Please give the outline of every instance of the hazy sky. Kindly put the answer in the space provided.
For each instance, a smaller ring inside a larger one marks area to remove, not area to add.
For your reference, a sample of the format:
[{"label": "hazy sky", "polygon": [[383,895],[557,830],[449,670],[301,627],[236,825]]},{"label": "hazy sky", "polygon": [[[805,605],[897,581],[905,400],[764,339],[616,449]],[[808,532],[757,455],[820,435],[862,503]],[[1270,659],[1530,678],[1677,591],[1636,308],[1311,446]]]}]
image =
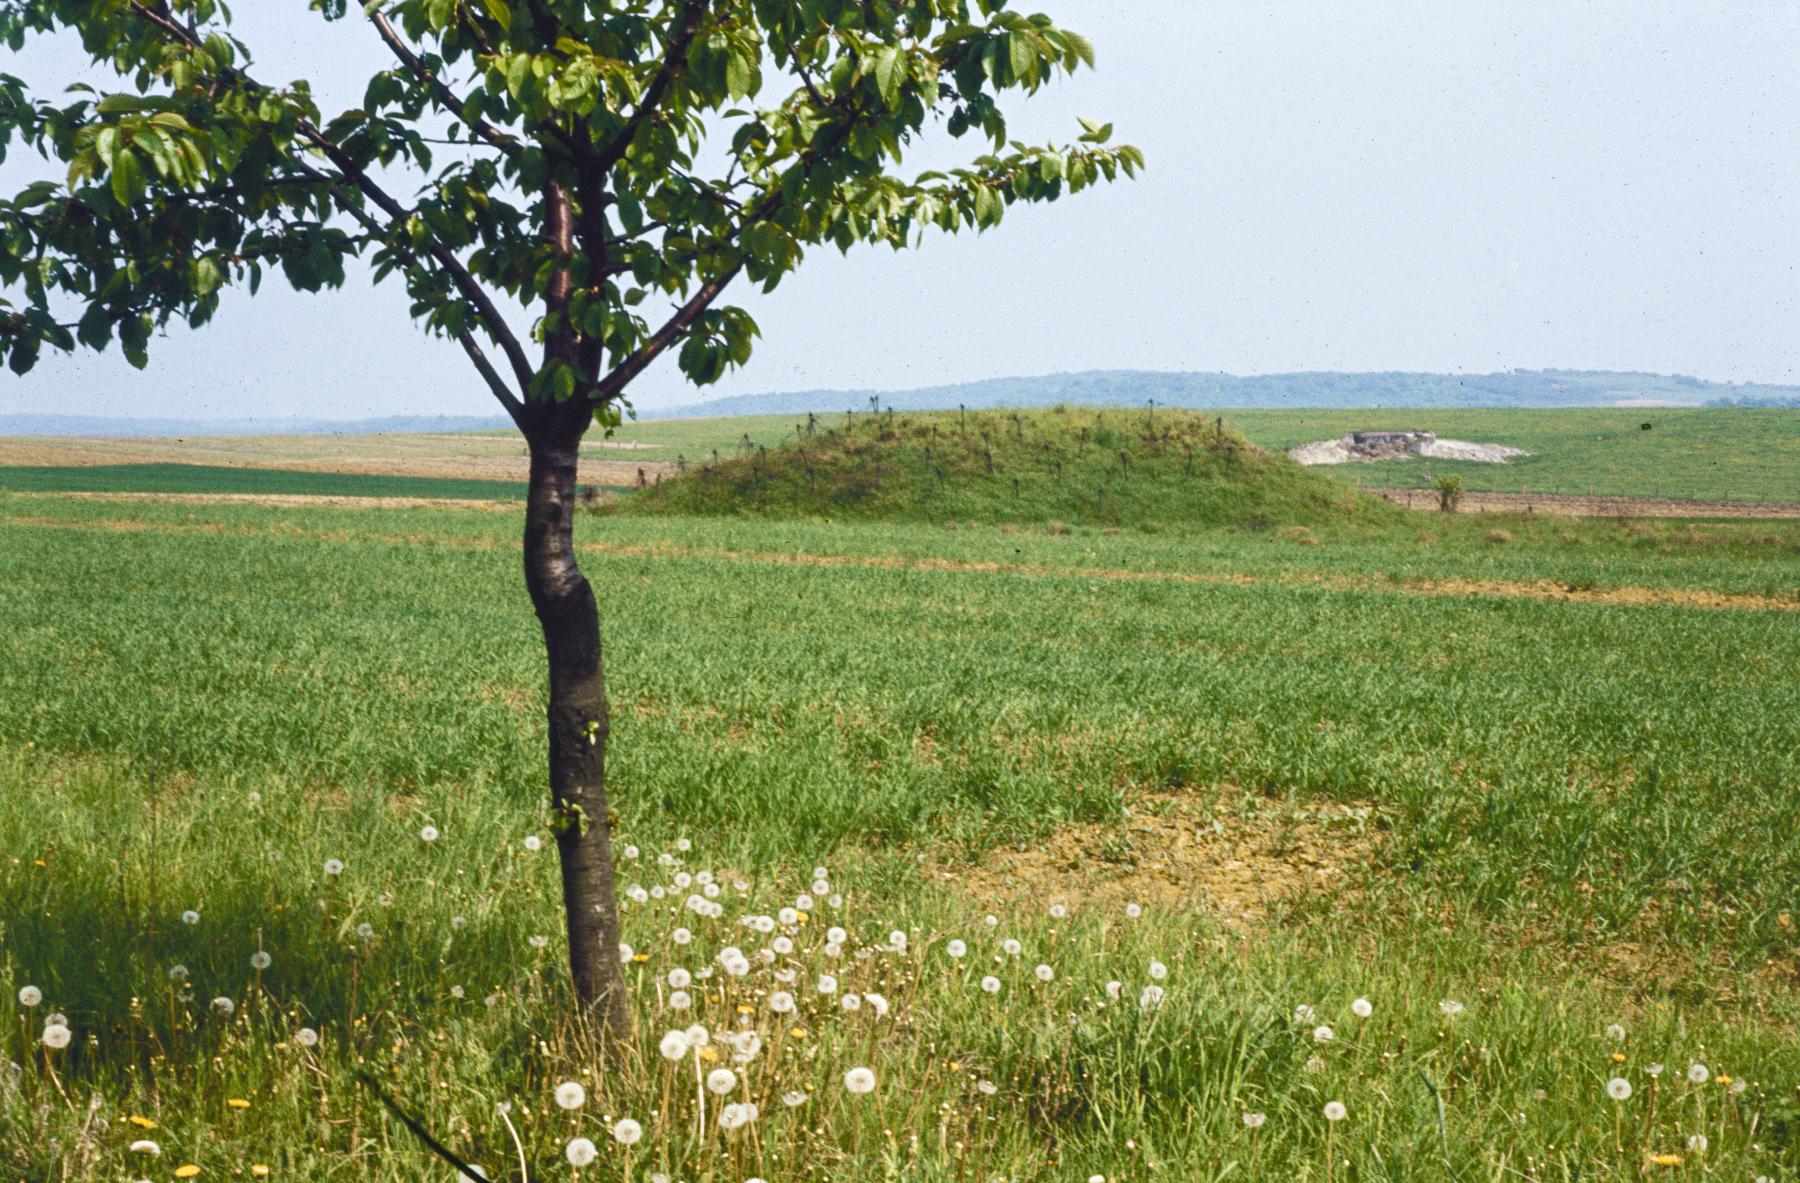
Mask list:
[{"label": "hazy sky", "polygon": [[[1647,0],[1023,0],[1096,41],[1100,67],[1014,105],[1023,139],[1072,138],[1078,113],[1108,119],[1150,158],[1142,178],[1040,207],[1017,207],[985,236],[934,237],[917,253],[818,251],[769,298],[745,298],[765,333],[754,360],[707,395],[821,387],[898,388],[1017,374],[1114,367],[1228,371],[1615,368],[1687,373],[1715,379],[1800,382],[1800,7],[1787,3],[1654,3]],[[47,358],[29,378],[0,377],[0,410],[217,416],[487,413],[495,407],[453,343],[425,339],[409,325],[403,289],[356,280],[342,291],[302,297],[269,285],[254,301],[232,292],[211,327],[156,343],[148,372],[133,372],[118,355]],[[238,26],[266,79],[315,78],[325,108],[351,104],[385,53],[361,21],[327,25],[299,0],[240,0]],[[55,47],[0,66],[36,82],[65,81],[83,68],[78,48]],[[632,394],[644,407],[696,401],[669,360],[640,378]],[[0,168],[0,188],[17,189],[37,168],[17,154]],[[920,168],[954,159],[934,149]]]}]

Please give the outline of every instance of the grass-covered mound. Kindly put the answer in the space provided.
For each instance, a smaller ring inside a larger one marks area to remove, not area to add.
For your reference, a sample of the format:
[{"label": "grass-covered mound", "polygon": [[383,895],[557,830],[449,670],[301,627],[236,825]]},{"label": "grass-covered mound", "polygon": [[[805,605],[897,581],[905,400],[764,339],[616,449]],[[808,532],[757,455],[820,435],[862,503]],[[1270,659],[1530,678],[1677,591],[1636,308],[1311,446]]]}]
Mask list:
[{"label": "grass-covered mound", "polygon": [[774,449],[746,442],[732,454],[715,453],[631,501],[629,508],[653,513],[742,514],[922,521],[1052,523],[1149,527],[1306,525],[1353,516],[1383,517],[1399,511],[1249,443],[1211,417],[1190,412],[1101,410],[1058,407],[1047,410],[868,414],[798,422],[788,442]]}]

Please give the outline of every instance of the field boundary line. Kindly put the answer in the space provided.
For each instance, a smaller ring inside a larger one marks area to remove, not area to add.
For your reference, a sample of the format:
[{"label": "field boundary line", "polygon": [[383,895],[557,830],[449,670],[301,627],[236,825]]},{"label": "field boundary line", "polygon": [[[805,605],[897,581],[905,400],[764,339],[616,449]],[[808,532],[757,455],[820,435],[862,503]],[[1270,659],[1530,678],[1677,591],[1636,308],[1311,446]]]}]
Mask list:
[{"label": "field boundary line", "polygon": [[[1546,516],[1657,518],[1709,518],[1743,520],[1800,519],[1800,504],[1787,503],[1665,498],[1561,493],[1485,491],[1464,491],[1458,512],[1535,514]],[[1417,511],[1439,512],[1439,497],[1434,489],[1390,487],[1367,487],[1362,490],[1398,506]]]}]

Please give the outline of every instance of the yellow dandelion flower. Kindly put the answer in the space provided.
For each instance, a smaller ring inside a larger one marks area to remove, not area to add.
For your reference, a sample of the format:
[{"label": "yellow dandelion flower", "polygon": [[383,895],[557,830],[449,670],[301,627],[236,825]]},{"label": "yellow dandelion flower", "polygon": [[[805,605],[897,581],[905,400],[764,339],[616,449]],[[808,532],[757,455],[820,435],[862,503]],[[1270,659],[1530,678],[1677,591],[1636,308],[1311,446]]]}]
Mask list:
[{"label": "yellow dandelion flower", "polygon": [[718,1059],[718,1052],[716,1048],[710,1044],[698,1050],[701,1058],[710,1062]]},{"label": "yellow dandelion flower", "polygon": [[258,1177],[266,1177],[270,1172],[270,1168],[265,1164],[255,1163],[250,1166],[251,1175]]},{"label": "yellow dandelion flower", "polygon": [[1610,1057],[1613,1062],[1618,1063],[1624,1063],[1627,1057],[1623,1053],[1617,1052],[1613,1052]]},{"label": "yellow dandelion flower", "polygon": [[1662,1153],[1651,1155],[1650,1160],[1654,1165],[1668,1167],[1679,1166],[1682,1162],[1681,1156],[1673,1153]]},{"label": "yellow dandelion flower", "polygon": [[750,1015],[755,1013],[755,1008],[745,1004],[739,1004],[736,1009],[738,1014]]},{"label": "yellow dandelion flower", "polygon": [[797,910],[796,915],[797,923],[803,924],[807,922],[809,918],[809,913],[805,910]]},{"label": "yellow dandelion flower", "polygon": [[1732,1077],[1726,1074],[1720,1074],[1714,1078],[1718,1084],[1722,1086],[1729,1086],[1732,1082]]},{"label": "yellow dandelion flower", "polygon": [[790,1034],[791,1038],[804,1040],[808,1036],[808,1032],[806,1028],[802,1026],[796,1026],[791,1029]]},{"label": "yellow dandelion flower", "polygon": [[195,1177],[201,1173],[201,1168],[194,1164],[189,1163],[177,1167],[173,1173],[176,1178],[186,1179]]},{"label": "yellow dandelion flower", "polygon": [[138,1115],[131,1115],[126,1119],[132,1124],[144,1129],[148,1130],[157,1128],[157,1124],[154,1120]]},{"label": "yellow dandelion flower", "polygon": [[233,1109],[242,1110],[250,1108],[250,1102],[246,1099],[233,1097],[227,1099],[226,1104]]},{"label": "yellow dandelion flower", "polygon": [[635,953],[631,960],[635,963],[646,963],[649,959],[649,953]]}]

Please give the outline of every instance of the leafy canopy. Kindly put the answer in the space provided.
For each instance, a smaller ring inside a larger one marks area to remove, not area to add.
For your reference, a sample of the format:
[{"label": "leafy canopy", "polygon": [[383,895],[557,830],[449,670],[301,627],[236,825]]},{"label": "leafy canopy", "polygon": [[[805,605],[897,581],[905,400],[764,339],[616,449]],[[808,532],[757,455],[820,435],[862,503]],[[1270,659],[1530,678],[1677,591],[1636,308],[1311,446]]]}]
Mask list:
[{"label": "leafy canopy", "polygon": [[[311,0],[324,18],[365,20],[393,63],[369,79],[360,107],[322,112],[304,79],[278,85],[258,77],[221,0],[0,0],[0,36],[16,51],[28,37],[71,32],[117,77],[116,91],[77,86],[52,101],[0,73],[0,156],[21,145],[67,166],[64,180],[27,185],[0,208],[0,347],[15,372],[29,371],[44,347],[104,349],[115,336],[130,362],[143,367],[152,337],[176,317],[197,328],[212,316],[225,289],[278,277],[303,292],[341,285],[349,257],[368,258],[377,278],[403,281],[416,319],[430,332],[456,339],[523,428],[536,406],[591,405],[610,423],[629,381],[665,349],[701,385],[748,360],[757,328],[744,309],[717,302],[735,276],[772,290],[813,245],[914,244],[926,229],[989,228],[1011,202],[1050,200],[1143,165],[1136,148],[1110,145],[1111,127],[1087,120],[1073,145],[1032,146],[1010,140],[999,99],[1094,61],[1086,39],[997,0],[398,0]],[[938,126],[978,144],[964,168],[904,177],[904,153]],[[529,343],[511,331],[503,310],[511,301],[538,311]]]}]

